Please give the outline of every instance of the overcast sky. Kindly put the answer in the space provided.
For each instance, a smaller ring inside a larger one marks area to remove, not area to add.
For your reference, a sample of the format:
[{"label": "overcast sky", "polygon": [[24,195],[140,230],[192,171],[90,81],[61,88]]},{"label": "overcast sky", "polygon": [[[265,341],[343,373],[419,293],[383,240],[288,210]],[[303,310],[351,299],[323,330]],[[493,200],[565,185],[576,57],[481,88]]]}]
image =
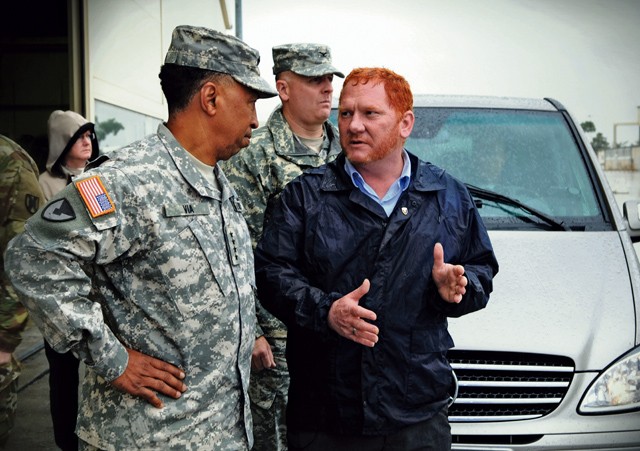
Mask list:
[{"label": "overcast sky", "polygon": [[[275,45],[296,42],[316,42],[328,44],[332,49],[334,65],[346,74],[355,67],[384,66],[406,77],[415,93],[498,95],[526,97],[552,97],[562,102],[580,122],[591,120],[612,145],[614,123],[638,122],[640,101],[640,0],[324,0],[315,2],[296,0],[242,0],[243,40],[261,52],[261,74],[273,84],[271,48]],[[617,136],[619,142],[636,142],[639,137],[639,126],[619,126]],[[259,118],[264,121],[277,101],[258,101]],[[342,79],[336,78],[334,84],[336,98],[342,85]]]}]

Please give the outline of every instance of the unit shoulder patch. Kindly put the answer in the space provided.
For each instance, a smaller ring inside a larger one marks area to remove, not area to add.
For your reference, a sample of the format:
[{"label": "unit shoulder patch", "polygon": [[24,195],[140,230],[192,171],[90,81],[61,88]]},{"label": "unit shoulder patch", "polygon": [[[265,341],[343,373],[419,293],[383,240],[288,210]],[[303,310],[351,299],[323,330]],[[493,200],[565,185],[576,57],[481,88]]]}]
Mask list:
[{"label": "unit shoulder patch", "polygon": [[36,213],[39,208],[40,202],[40,198],[37,196],[30,194],[26,194],[25,197],[25,207],[28,212],[32,214]]},{"label": "unit shoulder patch", "polygon": [[92,218],[94,218],[115,212],[115,206],[98,175],[94,175],[82,180],[75,182],[76,188],[80,194],[88,211]]},{"label": "unit shoulder patch", "polygon": [[44,208],[41,215],[43,219],[53,222],[63,222],[75,219],[76,217],[75,213],[71,205],[67,199],[63,198],[51,202]]}]

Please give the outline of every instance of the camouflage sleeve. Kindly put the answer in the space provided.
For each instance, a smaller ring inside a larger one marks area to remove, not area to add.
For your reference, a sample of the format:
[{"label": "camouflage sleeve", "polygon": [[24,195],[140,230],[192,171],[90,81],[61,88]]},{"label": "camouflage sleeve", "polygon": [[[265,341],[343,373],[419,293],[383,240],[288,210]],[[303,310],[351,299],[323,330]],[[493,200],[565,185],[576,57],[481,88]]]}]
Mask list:
[{"label": "camouflage sleeve", "polygon": [[108,381],[115,379],[125,371],[128,360],[127,351],[106,324],[100,303],[89,298],[92,286],[90,269],[93,263],[104,265],[123,255],[131,245],[127,237],[135,237],[139,235],[137,230],[126,221],[121,213],[127,182],[123,177],[110,185],[126,187],[117,192],[110,192],[116,208],[115,212],[101,217],[99,221],[91,218],[76,187],[70,184],[49,202],[38,215],[33,216],[26,224],[25,232],[9,243],[5,256],[8,275],[34,320],[51,346],[58,352],[71,351]]},{"label": "camouflage sleeve", "polygon": [[21,341],[21,333],[26,325],[28,314],[10,283],[5,273],[3,256],[9,241],[15,236],[23,231],[25,222],[45,201],[37,179],[37,168],[35,164],[26,154],[22,155],[18,152],[14,152],[9,155],[3,153],[0,161],[0,236],[0,351],[12,353]]}]

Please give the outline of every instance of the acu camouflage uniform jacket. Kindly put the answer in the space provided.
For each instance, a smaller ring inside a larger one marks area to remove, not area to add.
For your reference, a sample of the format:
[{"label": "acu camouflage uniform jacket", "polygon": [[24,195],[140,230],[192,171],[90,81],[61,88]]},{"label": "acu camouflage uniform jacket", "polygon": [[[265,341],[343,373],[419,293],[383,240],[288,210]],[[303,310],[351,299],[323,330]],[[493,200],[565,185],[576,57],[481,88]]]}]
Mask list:
[{"label": "acu camouflage uniform jacket", "polygon": [[[295,138],[282,113],[282,107],[278,106],[271,114],[266,124],[254,132],[249,147],[241,151],[225,163],[225,172],[245,207],[245,216],[254,248],[262,235],[263,226],[267,218],[269,206],[274,203],[286,185],[305,171],[334,160],[341,151],[337,129],[330,121],[325,121],[325,139],[320,153],[310,150]],[[286,327],[257,302],[256,307],[257,323],[255,338],[262,336],[281,339],[286,338]]]},{"label": "acu camouflage uniform jacket", "polygon": [[[0,135],[0,293],[0,351],[12,353],[21,341],[21,333],[26,325],[28,316],[25,308],[22,304],[6,276],[3,256],[9,241],[16,235],[23,231],[26,220],[36,212],[38,208],[44,204],[44,197],[38,182],[38,168],[27,152],[16,143]],[[0,371],[0,391],[19,375],[18,365],[13,361],[13,368],[8,371]]]},{"label": "acu camouflage uniform jacket", "polygon": [[[71,350],[89,366],[83,382],[77,433],[82,440],[102,449],[248,449],[253,441],[248,389],[255,326],[253,257],[248,230],[241,212],[241,206],[222,171],[216,170],[219,188],[211,185],[192,163],[191,158],[162,123],[157,133],[113,153],[110,160],[84,174],[58,194],[26,224],[25,233],[8,245],[7,265],[13,285],[24,297],[28,310],[54,349],[59,352]],[[109,383],[124,372],[128,359],[126,346],[184,369],[187,391],[177,400],[158,395],[166,405],[158,410],[142,399],[119,391]]]}]

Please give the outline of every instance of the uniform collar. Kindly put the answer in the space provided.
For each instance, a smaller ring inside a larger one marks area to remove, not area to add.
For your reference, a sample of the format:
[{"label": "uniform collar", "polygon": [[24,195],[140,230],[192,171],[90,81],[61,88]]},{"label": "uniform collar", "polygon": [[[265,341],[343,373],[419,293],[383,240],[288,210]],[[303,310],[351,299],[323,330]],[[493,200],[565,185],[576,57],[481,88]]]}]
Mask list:
[{"label": "uniform collar", "polygon": [[165,125],[161,123],[158,126],[158,135],[174,162],[178,170],[189,185],[203,197],[208,197],[220,200],[225,200],[233,196],[227,180],[222,171],[215,171],[220,189],[212,186],[199,171],[191,160],[190,154],[184,149]]},{"label": "uniform collar", "polygon": [[[269,118],[266,125],[273,138],[274,147],[277,154],[284,157],[291,156],[301,157],[308,156],[315,158],[319,155],[310,150],[302,154],[296,147],[294,135],[282,112],[282,104],[274,109]],[[337,130],[331,122],[325,121],[324,126],[326,137],[329,141],[328,155],[336,155],[340,152],[340,148]]]}]

